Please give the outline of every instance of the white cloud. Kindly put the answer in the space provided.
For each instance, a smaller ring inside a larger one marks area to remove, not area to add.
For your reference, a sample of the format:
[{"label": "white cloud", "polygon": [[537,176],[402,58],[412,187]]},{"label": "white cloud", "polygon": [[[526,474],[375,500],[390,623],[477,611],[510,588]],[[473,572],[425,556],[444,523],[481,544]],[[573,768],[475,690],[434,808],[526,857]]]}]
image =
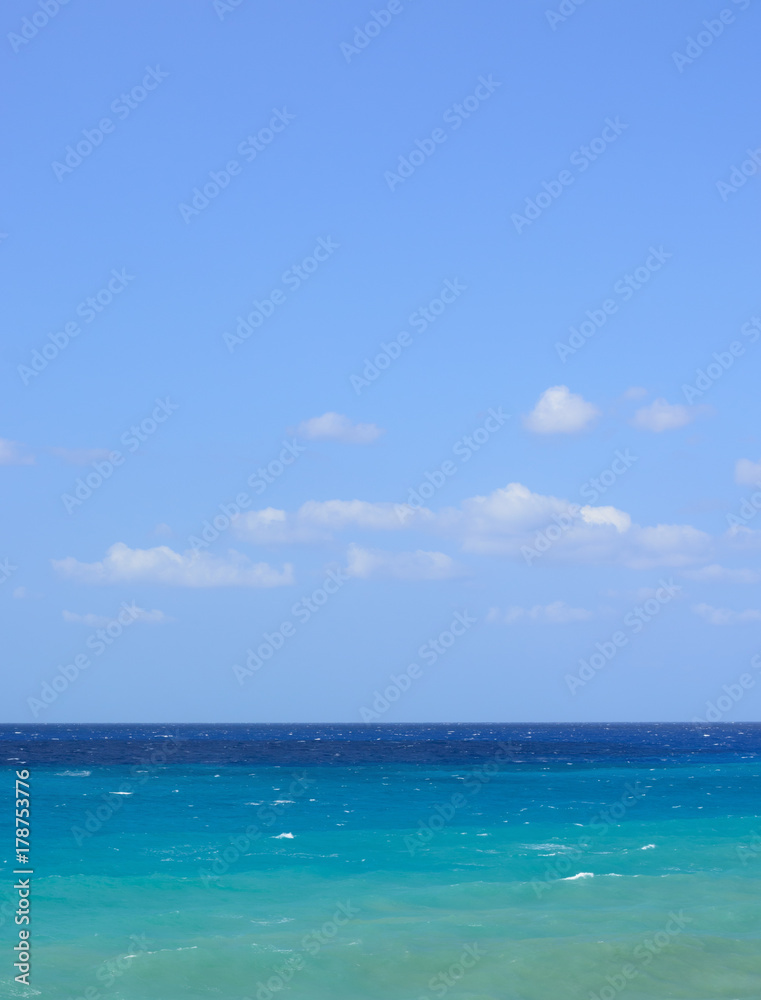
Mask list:
[{"label": "white cloud", "polygon": [[761,578],[761,574],[751,569],[729,569],[717,564],[712,564],[698,569],[684,571],[682,575],[689,579],[701,582],[720,582],[750,584],[757,583]]},{"label": "white cloud", "polygon": [[[689,525],[639,526],[629,514],[612,506],[579,506],[561,498],[533,493],[521,483],[511,483],[486,495],[467,498],[458,506],[438,510],[356,500],[307,501],[294,514],[273,508],[250,512],[235,518],[235,530],[240,537],[256,544],[287,544],[299,542],[327,542],[342,530],[390,531],[421,530],[449,538],[466,552],[526,559],[530,548],[545,562],[562,562],[580,564],[617,564],[639,569],[704,565],[715,557],[716,539]],[[747,550],[754,542],[748,531],[734,543]]]},{"label": "white cloud", "polygon": [[120,541],[109,548],[103,560],[95,563],[82,563],[71,557],[52,561],[54,569],[62,576],[82,583],[103,584],[126,582],[157,583],[176,586],[199,587],[233,586],[272,587],[293,583],[292,566],[286,563],[282,571],[275,570],[266,563],[253,563],[246,557],[230,549],[226,557],[218,557],[206,552],[189,550],[182,555],[163,545],[150,549],[132,549]]},{"label": "white cloud", "polygon": [[234,520],[235,533],[243,539],[259,544],[281,544],[327,541],[333,539],[334,533],[348,528],[370,530],[398,530],[433,519],[432,513],[424,508],[414,510],[406,505],[385,502],[375,503],[357,500],[330,500],[326,501],[307,501],[293,514],[272,507],[239,515]]},{"label": "white cloud", "polygon": [[700,604],[693,607],[693,611],[711,625],[734,625],[761,621],[761,609],[749,609],[739,612],[727,609],[716,608],[706,604]]},{"label": "white cloud", "polygon": [[99,460],[108,458],[111,453],[110,449],[71,449],[59,447],[50,448],[50,452],[69,464],[83,466]]},{"label": "white cloud", "polygon": [[665,398],[658,398],[648,405],[637,410],[631,421],[632,425],[640,429],[651,431],[657,433],[682,427],[693,421],[698,416],[698,408],[686,406],[682,404],[669,404]]},{"label": "white cloud", "polygon": [[599,415],[600,412],[597,407],[583,399],[580,395],[572,394],[567,386],[559,385],[547,389],[540,397],[532,412],[524,417],[524,425],[531,431],[542,434],[561,433],[574,433],[587,429]]},{"label": "white cloud", "polygon": [[587,609],[570,607],[564,601],[557,601],[545,606],[537,605],[530,608],[511,606],[503,612],[496,608],[490,609],[486,620],[491,623],[510,624],[523,620],[553,624],[565,624],[573,622],[590,620],[594,614]]},{"label": "white cloud", "polygon": [[[65,610],[61,613],[64,621],[74,624],[82,624],[94,628],[107,626],[117,619],[91,613],[79,614]],[[142,609],[136,609],[137,613],[133,615],[133,621],[149,624],[165,624],[174,620],[161,611],[156,609],[149,611]]]},{"label": "white cloud", "polygon": [[753,462],[747,459],[741,459],[737,461],[735,468],[735,482],[741,485],[756,486],[761,485],[761,461],[757,462]]},{"label": "white cloud", "polygon": [[312,440],[333,440],[350,444],[369,444],[375,441],[385,432],[374,424],[354,423],[346,416],[333,412],[328,412],[320,416],[309,419],[303,422],[297,427],[296,432],[300,437]]},{"label": "white cloud", "polygon": [[461,573],[452,558],[442,552],[418,550],[414,552],[389,552],[365,549],[352,544],[348,551],[347,573],[351,576],[364,579],[380,576],[406,580],[438,580],[449,579]]},{"label": "white cloud", "polygon": [[25,465],[34,464],[35,458],[30,455],[24,455],[20,450],[21,446],[16,442],[6,439],[0,438],[0,465]]}]

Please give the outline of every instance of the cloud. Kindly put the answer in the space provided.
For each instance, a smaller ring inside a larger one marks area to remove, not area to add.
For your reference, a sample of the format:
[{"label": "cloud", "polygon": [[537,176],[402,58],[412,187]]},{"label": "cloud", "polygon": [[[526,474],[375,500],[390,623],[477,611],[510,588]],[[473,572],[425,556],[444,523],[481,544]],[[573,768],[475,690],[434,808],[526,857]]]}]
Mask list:
[{"label": "cloud", "polygon": [[717,626],[743,624],[761,621],[761,609],[749,609],[739,612],[727,609],[716,608],[706,604],[698,604],[691,609],[709,624]]},{"label": "cloud", "polygon": [[35,460],[33,456],[29,455],[23,455],[19,449],[23,447],[16,442],[6,439],[0,438],[0,465],[27,465],[34,464]]},{"label": "cloud", "polygon": [[[65,610],[61,613],[64,621],[74,624],[82,624],[94,628],[107,626],[117,619],[91,613],[79,614]],[[149,624],[165,624],[174,621],[162,611],[156,609],[149,611],[142,609],[137,609],[137,613],[133,616],[133,621]]]},{"label": "cloud", "polygon": [[541,623],[560,624],[589,620],[593,617],[593,613],[586,609],[570,607],[562,601],[557,601],[545,606],[537,605],[530,608],[512,606],[503,612],[496,608],[492,608],[487,615],[486,622],[504,624],[512,624],[520,620],[528,620]]},{"label": "cloud", "polygon": [[353,423],[348,417],[334,412],[327,412],[321,416],[312,418],[301,423],[295,431],[298,435],[309,440],[335,440],[343,443],[364,445],[372,443],[383,434],[384,430],[373,424]]},{"label": "cloud", "polygon": [[285,544],[330,541],[336,532],[347,529],[382,530],[398,530],[433,519],[432,513],[424,508],[414,509],[406,505],[383,502],[378,503],[356,500],[331,500],[327,501],[307,501],[294,513],[270,507],[262,510],[248,512],[233,518],[234,529],[238,537],[257,544]]},{"label": "cloud", "polygon": [[623,394],[622,398],[628,400],[634,400],[642,398],[648,394],[648,390],[642,387],[634,386],[627,389]]},{"label": "cloud", "polygon": [[132,549],[120,541],[109,548],[103,560],[95,563],[82,563],[71,557],[52,561],[54,569],[62,576],[82,583],[107,584],[126,582],[158,583],[172,586],[207,587],[227,586],[272,587],[293,583],[292,567],[289,563],[279,572],[265,563],[253,563],[240,553],[230,550],[225,558],[194,550],[179,554],[165,545],[149,549]]},{"label": "cloud", "polygon": [[387,577],[405,580],[441,580],[460,575],[460,571],[450,556],[440,552],[418,550],[414,552],[401,552],[395,553],[365,549],[352,544],[348,551],[348,562],[346,570],[350,576],[365,579],[372,577]]},{"label": "cloud", "polygon": [[699,411],[699,407],[689,407],[682,404],[670,404],[663,398],[658,398],[648,405],[637,410],[630,423],[637,428],[658,433],[687,425],[697,417]]},{"label": "cloud", "polygon": [[557,497],[534,493],[521,483],[511,483],[487,495],[467,498],[457,507],[443,508],[437,511],[400,504],[334,500],[305,502],[294,514],[273,508],[245,513],[234,519],[235,529],[240,538],[258,544],[280,544],[328,542],[343,530],[384,531],[420,530],[452,540],[463,552],[515,558],[533,564],[534,560],[579,564],[622,565],[637,569],[701,566],[716,558],[716,545],[733,545],[746,551],[754,546],[756,532],[730,533],[720,541],[691,526],[683,524],[639,526],[628,513],[611,506],[582,506]]},{"label": "cloud", "polygon": [[751,569],[729,569],[716,564],[712,564],[698,569],[684,571],[682,575],[689,579],[700,582],[720,582],[750,584],[757,583],[761,578],[761,574]]},{"label": "cloud", "polygon": [[108,449],[71,449],[56,447],[50,449],[51,453],[62,459],[66,463],[74,465],[83,466],[102,459],[107,459],[112,452]]},{"label": "cloud", "polygon": [[747,459],[741,459],[737,461],[735,468],[735,482],[741,485],[756,486],[761,485],[761,461],[757,462],[753,462]]},{"label": "cloud", "polygon": [[586,401],[579,395],[571,393],[567,386],[559,385],[547,389],[540,397],[532,412],[524,417],[523,422],[527,429],[539,434],[564,433],[576,433],[589,428],[600,413],[597,407]]}]

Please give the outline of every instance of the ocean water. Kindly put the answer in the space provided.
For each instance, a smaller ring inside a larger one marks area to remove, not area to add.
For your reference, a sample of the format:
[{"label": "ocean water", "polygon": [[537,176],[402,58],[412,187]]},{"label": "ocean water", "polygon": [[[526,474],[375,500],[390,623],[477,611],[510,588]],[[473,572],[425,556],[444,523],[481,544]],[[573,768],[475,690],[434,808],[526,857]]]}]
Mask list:
[{"label": "ocean water", "polygon": [[[434,1000],[570,1000],[611,999],[758,1000],[761,992],[761,725],[268,726],[1,726],[3,841],[0,899],[0,996],[98,1000]],[[32,986],[14,983],[13,771],[22,766],[32,773]]]}]

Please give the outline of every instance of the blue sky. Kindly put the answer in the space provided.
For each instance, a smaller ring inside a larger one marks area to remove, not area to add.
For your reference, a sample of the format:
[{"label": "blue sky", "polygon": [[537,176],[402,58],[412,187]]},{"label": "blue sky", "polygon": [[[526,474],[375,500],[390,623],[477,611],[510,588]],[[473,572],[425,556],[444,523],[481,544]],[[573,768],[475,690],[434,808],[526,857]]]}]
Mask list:
[{"label": "blue sky", "polygon": [[1,444],[5,534],[0,602],[4,620],[3,721],[608,721],[761,719],[760,629],[761,445],[757,375],[761,348],[758,289],[761,144],[754,87],[757,2],[485,3],[403,0],[384,5],[193,1],[152,4],[12,0],[3,11],[6,161],[0,247],[6,276]]}]

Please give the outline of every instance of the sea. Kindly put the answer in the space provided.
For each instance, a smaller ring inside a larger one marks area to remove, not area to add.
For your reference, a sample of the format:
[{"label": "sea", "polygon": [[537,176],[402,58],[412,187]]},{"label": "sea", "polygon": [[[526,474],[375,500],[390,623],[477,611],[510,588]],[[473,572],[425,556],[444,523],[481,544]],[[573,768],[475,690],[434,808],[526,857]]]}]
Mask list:
[{"label": "sea", "polygon": [[[0,895],[0,996],[76,1000],[577,1000],[757,1000],[761,995],[761,724],[523,725],[48,725],[0,726],[2,837]],[[14,806],[16,771],[30,771],[29,862],[15,859]],[[29,984],[16,982],[19,935],[25,925],[30,930]],[[18,926],[19,889],[29,878],[30,924]]]}]

